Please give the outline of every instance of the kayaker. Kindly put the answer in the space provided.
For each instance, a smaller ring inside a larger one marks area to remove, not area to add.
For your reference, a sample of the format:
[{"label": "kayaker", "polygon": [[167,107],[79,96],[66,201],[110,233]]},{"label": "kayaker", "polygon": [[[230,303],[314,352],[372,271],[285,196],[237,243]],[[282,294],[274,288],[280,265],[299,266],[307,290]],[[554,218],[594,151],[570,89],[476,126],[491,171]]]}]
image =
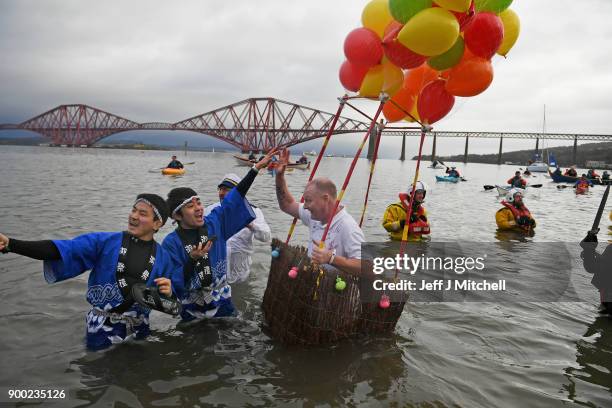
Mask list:
[{"label": "kayaker", "polygon": [[[255,215],[255,220],[228,239],[227,244],[227,274],[229,283],[242,282],[246,280],[250,274],[251,256],[253,252],[253,242],[254,238],[262,242],[269,242],[271,238],[271,231],[269,226],[266,222],[262,210],[251,203],[250,204]],[[239,184],[241,180],[236,174],[231,173],[225,175],[223,179],[218,186],[218,192],[219,202],[213,204],[206,207],[204,213],[206,217],[216,208],[220,206],[227,194]]]},{"label": "kayaker", "polygon": [[609,175],[608,171],[604,171],[601,177],[602,182],[603,181],[607,181],[610,180],[610,173]]},{"label": "kayaker", "polygon": [[167,168],[180,169],[184,168],[183,164],[179,161],[175,155],[173,155],[171,159],[171,162],[166,166]]},{"label": "kayaker", "polygon": [[560,167],[557,166],[554,172],[552,173],[557,176],[561,176],[562,175],[562,171],[561,171]]},{"label": "kayaker", "polygon": [[577,177],[577,171],[572,167],[571,167],[567,169],[566,170],[564,174],[566,176],[573,177]]},{"label": "kayaker", "polygon": [[496,222],[499,230],[508,230],[524,232],[530,232],[536,227],[536,223],[530,212],[525,205],[523,201],[523,193],[517,189],[512,189],[508,194],[506,199],[501,202],[503,208],[499,209],[496,214]]},{"label": "kayaker", "polygon": [[339,269],[357,277],[361,274],[361,246],[365,239],[363,232],[357,223],[343,205],[339,206],[330,225],[323,249],[320,241],[322,237],[330,216],[334,210],[337,197],[337,190],[335,184],[327,178],[323,177],[315,178],[308,183],[303,194],[304,202],[300,203],[294,199],[288,189],[285,177],[285,171],[289,158],[289,150],[285,149],[281,153],[276,172],[276,194],[280,209],[295,218],[299,218],[309,229],[308,254],[312,260],[327,270]]},{"label": "kayaker", "polygon": [[580,178],[576,182],[574,187],[578,190],[579,189],[586,191],[589,187],[593,186],[593,185],[592,181],[588,179],[586,174],[582,174]]},{"label": "kayaker", "polygon": [[253,151],[251,151],[248,157],[248,160],[254,162],[256,161],[256,157]]},{"label": "kayaker", "polygon": [[520,171],[516,171],[514,177],[510,178],[507,182],[508,185],[509,183],[512,187],[517,188],[525,188],[528,182],[521,177],[521,173]]},{"label": "kayaker", "polygon": [[589,179],[595,180],[601,177],[600,176],[600,175],[596,173],[594,169],[589,169],[586,176]]},{"label": "kayaker", "polygon": [[300,157],[296,163],[301,164],[306,164],[308,161],[307,157],[306,157],[303,153],[301,157]]},{"label": "kayaker", "polygon": [[262,160],[255,164],[247,174],[224,198],[220,206],[213,209],[209,215],[204,216],[204,209],[199,196],[193,189],[186,187],[173,188],[168,194],[167,203],[172,218],[178,223],[178,227],[164,239],[162,246],[170,255],[175,265],[182,270],[183,284],[177,291],[183,306],[181,316],[184,322],[199,318],[232,316],[236,313],[231,298],[231,289],[227,277],[227,240],[245,227],[255,219],[255,215],[245,196],[260,170],[267,166],[276,150],[272,150]]},{"label": "kayaker", "polygon": [[[580,244],[583,249],[581,256],[583,260],[583,265],[586,271],[593,274],[591,282],[599,291],[600,297],[600,313],[612,314],[612,274],[610,274],[610,265],[612,265],[612,245],[608,245],[601,254],[596,251],[597,243],[597,235],[589,232],[584,240]],[[612,220],[612,211],[609,218]]]},{"label": "kayaker", "polygon": [[459,172],[456,169],[456,167],[451,167],[450,170],[447,166],[446,170],[446,174],[450,177],[460,178],[461,177]]},{"label": "kayaker", "polygon": [[[392,240],[401,241],[405,225],[412,187],[410,185],[409,192],[404,192],[399,194],[399,201],[388,206],[383,216],[382,225],[389,234],[389,236]],[[413,242],[424,240],[426,235],[430,234],[430,228],[427,217],[426,211],[423,205],[427,190],[426,186],[423,182],[418,181],[416,186],[412,212],[409,227],[407,240]]]},{"label": "kayaker", "polygon": [[[140,194],[136,198],[128,218],[127,232],[94,232],[81,235],[69,240],[24,241],[0,235],[0,250],[5,253],[10,252],[43,261],[44,277],[48,284],[70,279],[90,270],[87,286],[86,300],[93,306],[86,316],[86,344],[89,349],[99,350],[130,339],[144,339],[149,333],[149,319],[150,309],[134,302],[132,289],[136,284],[143,283],[159,292],[154,295],[160,302],[160,311],[169,312],[165,307],[174,304],[178,306],[177,301],[170,298],[173,294],[175,287],[181,284],[178,270],[173,267],[169,256],[154,239],[154,235],[166,222],[169,212],[163,197],[153,194]],[[167,297],[162,304],[159,294]]]}]

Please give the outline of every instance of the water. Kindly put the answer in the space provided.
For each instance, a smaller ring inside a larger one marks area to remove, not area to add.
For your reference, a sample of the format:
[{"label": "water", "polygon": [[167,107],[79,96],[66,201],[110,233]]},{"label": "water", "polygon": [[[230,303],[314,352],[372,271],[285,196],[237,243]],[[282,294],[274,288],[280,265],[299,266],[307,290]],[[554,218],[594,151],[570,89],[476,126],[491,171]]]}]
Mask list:
[{"label": "water", "polygon": [[[450,303],[408,304],[393,335],[354,339],[323,347],[284,347],[262,332],[261,300],[266,287],[270,247],[257,242],[250,282],[234,287],[234,297],[241,317],[177,328],[173,318],[154,312],[151,319],[153,334],[147,341],[118,347],[102,352],[88,352],[83,345],[86,275],[59,284],[46,285],[40,262],[11,254],[0,256],[0,345],[2,360],[0,367],[0,402],[8,402],[7,389],[64,389],[68,395],[66,400],[47,400],[47,405],[66,406],[145,406],[206,406],[215,404],[261,406],[324,406],[353,405],[386,406],[395,401],[399,406],[610,406],[612,391],[612,320],[597,314],[598,295],[585,272],[573,278],[583,302],[553,303]],[[0,147],[0,232],[22,239],[69,238],[88,231],[117,231],[125,228],[130,206],[139,192],[154,192],[163,195],[176,186],[192,186],[208,204],[216,201],[216,184],[228,171],[243,175],[247,168],[237,167],[229,154],[193,153],[178,158],[184,162],[194,161],[183,178],[170,178],[146,171],[168,163],[171,152],[23,147]],[[442,171],[422,168],[421,179],[430,184],[426,199],[434,241],[496,241],[494,214],[499,207],[497,193],[483,190],[482,185],[500,183],[513,175],[516,167],[472,164],[458,166],[469,182],[455,184],[435,183],[434,175]],[[528,192],[525,201],[539,223],[532,242],[578,242],[589,228],[604,189],[596,186],[587,196],[575,196],[572,189],[559,190],[541,175],[529,181],[545,185]],[[364,232],[369,241],[386,241],[386,233],[379,224],[384,209],[410,181],[415,161],[380,160],[374,177]],[[291,219],[277,209],[272,177],[261,174],[247,196],[262,209],[275,237],[285,237]],[[358,220],[370,168],[366,160],[360,160],[344,200],[350,212]],[[319,171],[341,185],[350,159],[325,158]],[[307,179],[307,173],[297,170],[287,175],[290,191],[298,197]],[[299,226],[293,242],[306,243],[307,229]],[[156,238],[160,241],[173,228],[167,224]],[[609,203],[602,226],[608,225]]]}]

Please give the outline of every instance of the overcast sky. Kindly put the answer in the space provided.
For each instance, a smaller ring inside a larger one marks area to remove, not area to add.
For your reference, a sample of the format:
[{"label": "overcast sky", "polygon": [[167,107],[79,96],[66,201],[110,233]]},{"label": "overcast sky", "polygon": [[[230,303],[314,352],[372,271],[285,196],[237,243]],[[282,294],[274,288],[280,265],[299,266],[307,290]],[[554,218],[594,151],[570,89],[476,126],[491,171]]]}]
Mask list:
[{"label": "overcast sky", "polygon": [[[338,97],[344,93],[338,79],[338,69],[343,60],[343,41],[349,31],[361,25],[360,16],[366,0],[311,0],[307,1],[251,0],[164,1],[0,0],[0,81],[0,123],[18,123],[61,104],[85,103],[139,122],[154,121],[173,122],[251,97],[270,96],[329,111],[335,111]],[[612,0],[515,0],[511,6],[521,18],[522,30],[517,43],[506,59],[494,57],[495,80],[486,93],[470,98],[458,98],[452,113],[436,125],[438,130],[483,131],[541,131],[543,104],[547,111],[546,131],[612,134],[612,58],[610,53]],[[361,104],[374,113],[376,102]]]}]

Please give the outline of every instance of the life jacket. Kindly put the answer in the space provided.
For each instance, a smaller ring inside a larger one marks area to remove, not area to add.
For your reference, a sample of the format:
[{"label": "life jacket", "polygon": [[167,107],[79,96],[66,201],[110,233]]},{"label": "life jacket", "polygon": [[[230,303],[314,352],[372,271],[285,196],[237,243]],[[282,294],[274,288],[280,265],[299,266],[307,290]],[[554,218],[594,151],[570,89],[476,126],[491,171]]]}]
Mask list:
[{"label": "life jacket", "polygon": [[507,184],[509,184],[513,187],[515,187],[522,188],[526,183],[526,181],[519,176],[515,176],[513,177],[507,181]]},{"label": "life jacket", "polygon": [[[425,235],[430,234],[430,227],[428,223],[424,208],[419,204],[413,204],[413,208],[409,225],[409,235]],[[404,193],[400,193],[399,197],[401,201],[403,209],[407,212],[409,201],[409,195]]]},{"label": "life jacket", "polygon": [[530,212],[525,205],[522,205],[521,208],[518,208],[514,205],[504,200],[500,203],[503,205],[511,211],[516,221],[517,220],[518,221],[520,217],[524,216],[529,218],[532,219]]}]

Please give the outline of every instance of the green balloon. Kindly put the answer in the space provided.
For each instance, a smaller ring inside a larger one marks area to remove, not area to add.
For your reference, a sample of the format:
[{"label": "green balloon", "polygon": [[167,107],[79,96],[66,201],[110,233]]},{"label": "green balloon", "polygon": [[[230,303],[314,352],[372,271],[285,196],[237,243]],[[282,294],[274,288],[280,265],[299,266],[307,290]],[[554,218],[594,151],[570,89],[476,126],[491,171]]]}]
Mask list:
[{"label": "green balloon", "polygon": [[507,9],[511,4],[513,0],[474,0],[474,6],[476,11],[483,12],[490,12],[498,14]]},{"label": "green balloon", "polygon": [[395,20],[403,24],[404,24],[411,18],[419,12],[423,10],[432,6],[432,0],[389,0],[389,9],[392,16]]},{"label": "green balloon", "polygon": [[441,71],[445,70],[454,66],[460,61],[463,55],[465,46],[464,45],[464,40],[460,35],[455,44],[449,50],[444,53],[437,56],[431,57],[427,60],[427,64],[431,67],[436,70]]},{"label": "green balloon", "polygon": [[339,291],[343,291],[346,287],[346,282],[342,280],[342,279],[338,277],[336,280],[335,287],[336,290]]}]

